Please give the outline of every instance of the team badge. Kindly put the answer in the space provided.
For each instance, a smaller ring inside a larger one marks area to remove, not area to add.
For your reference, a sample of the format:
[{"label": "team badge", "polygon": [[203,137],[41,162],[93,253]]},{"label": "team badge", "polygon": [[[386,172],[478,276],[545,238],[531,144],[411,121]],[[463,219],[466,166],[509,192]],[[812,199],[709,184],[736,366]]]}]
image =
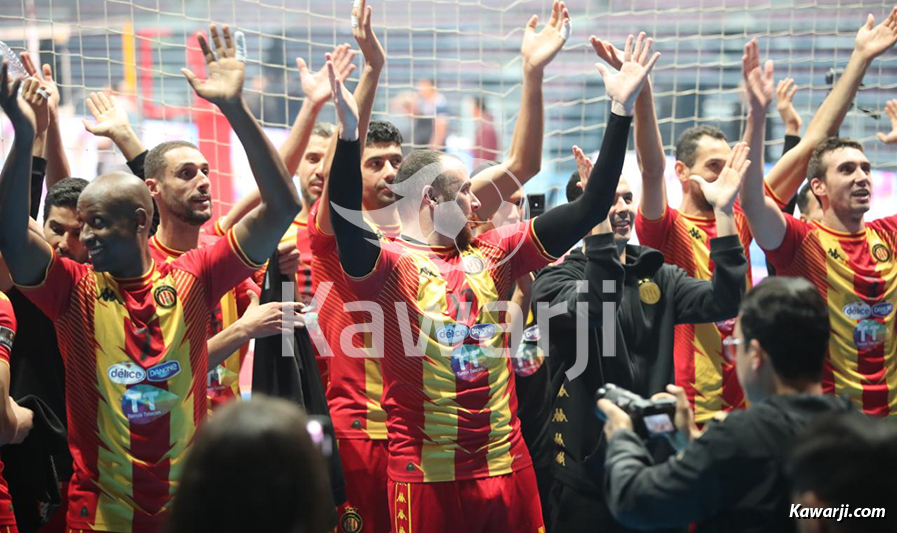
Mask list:
[{"label": "team badge", "polygon": [[481,272],[485,269],[485,265],[483,261],[478,257],[474,256],[464,256],[462,260],[464,272],[468,274],[477,274]]},{"label": "team badge", "polygon": [[168,285],[164,285],[157,288],[154,292],[154,298],[157,305],[163,308],[168,309],[172,308],[176,305],[177,299],[177,294],[175,289]]},{"label": "team badge", "polygon": [[355,507],[347,507],[340,520],[341,531],[344,533],[361,533],[363,526],[363,520]]},{"label": "team badge", "polygon": [[889,261],[891,257],[891,251],[883,244],[879,243],[874,245],[871,252],[876,261],[883,263]]},{"label": "team badge", "polygon": [[658,285],[649,279],[646,278],[639,281],[639,297],[642,302],[649,305],[653,305],[657,303],[662,295]]}]

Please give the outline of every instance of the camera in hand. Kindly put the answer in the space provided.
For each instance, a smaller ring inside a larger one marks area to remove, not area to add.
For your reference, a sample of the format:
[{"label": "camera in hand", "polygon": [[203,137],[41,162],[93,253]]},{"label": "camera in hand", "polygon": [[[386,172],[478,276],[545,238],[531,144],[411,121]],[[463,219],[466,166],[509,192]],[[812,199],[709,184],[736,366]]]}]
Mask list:
[{"label": "camera in hand", "polygon": [[[675,434],[676,430],[674,419],[676,408],[676,401],[672,398],[646,399],[632,392],[619,387],[613,384],[608,384],[599,388],[596,394],[595,400],[605,399],[610,401],[627,413],[631,418],[635,432],[645,440],[659,436]],[[600,419],[605,420],[604,413],[595,408]]]}]

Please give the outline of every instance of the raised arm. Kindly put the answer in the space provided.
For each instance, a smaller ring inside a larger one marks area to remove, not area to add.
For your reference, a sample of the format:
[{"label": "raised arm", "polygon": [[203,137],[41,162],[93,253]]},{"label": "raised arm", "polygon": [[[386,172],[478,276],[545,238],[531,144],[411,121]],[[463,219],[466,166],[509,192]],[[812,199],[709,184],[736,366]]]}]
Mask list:
[{"label": "raised arm", "polygon": [[502,164],[490,167],[477,175],[473,181],[472,190],[482,205],[477,214],[480,219],[487,220],[496,212],[503,200],[511,197],[517,189],[540,171],[541,165],[544,123],[543,98],[543,82],[544,70],[562,48],[570,33],[570,17],[563,2],[554,0],[551,17],[547,25],[539,32],[535,31],[539,16],[533,15],[527,24],[521,49],[523,61],[523,81],[519,115],[514,130],[508,157]]},{"label": "raised arm", "polygon": [[92,124],[85,119],[82,119],[85,129],[92,134],[96,136],[109,138],[119,149],[129,163],[133,161],[140,155],[144,153],[146,149],[132,128],[127,114],[123,108],[118,105],[114,96],[95,92],[90,94],[86,102],[86,106],[96,122]]},{"label": "raised arm", "polygon": [[559,206],[536,218],[533,223],[534,231],[547,252],[554,256],[561,256],[596,225],[606,219],[615,196],[617,186],[624,161],[634,103],[648,75],[659,57],[659,53],[651,54],[652,39],[645,39],[645,34],[641,32],[633,47],[634,36],[629,35],[624,53],[624,61],[620,72],[612,75],[605,65],[598,63],[596,67],[604,80],[606,91],[612,102],[611,112],[600,152],[582,196],[573,202]]},{"label": "raised arm", "polygon": [[41,81],[42,87],[47,95],[47,103],[49,115],[49,122],[46,135],[43,157],[47,160],[46,174],[47,188],[67,177],[71,176],[70,166],[63,145],[59,123],[59,117],[58,108],[60,100],[60,93],[53,76],[52,69],[49,64],[43,64],[41,72],[37,69],[28,52],[22,52],[21,57],[23,65],[30,76],[36,77]]},{"label": "raised arm", "polygon": [[249,159],[251,169],[261,195],[261,203],[234,226],[235,237],[248,258],[257,263],[265,262],[280,240],[283,234],[300,208],[299,199],[291,178],[277,152],[251,113],[242,95],[244,76],[244,63],[236,58],[236,49],[228,27],[224,26],[220,36],[216,26],[211,24],[210,32],[217,56],[213,54],[204,35],[200,34],[198,40],[205,57],[208,77],[202,82],[188,69],[181,70],[197,95],[216,105],[228,120],[247,154],[253,154]]},{"label": "raised arm", "polygon": [[[650,220],[656,220],[662,216],[667,205],[667,200],[664,176],[666,160],[653,98],[653,87],[649,78],[635,102],[634,115],[634,137],[637,157],[642,179],[642,191],[639,209],[644,217]],[[593,35],[589,39],[597,55],[617,71],[622,67],[623,53],[608,42],[600,39]]]},{"label": "raised arm", "polygon": [[33,142],[36,129],[36,120],[32,108],[18,97],[21,79],[9,84],[8,64],[4,61],[0,77],[0,106],[13,124],[15,138],[0,175],[0,250],[15,283],[33,285],[42,281],[51,258],[51,249],[43,239],[28,230],[31,189],[30,185]]},{"label": "raised arm", "polygon": [[[768,250],[777,248],[783,239],[786,227],[784,217],[775,200],[765,195],[763,181],[763,146],[767,108],[772,99],[774,82],[772,61],[767,61],[765,66],[761,69],[759,57],[759,48],[755,39],[746,44],[743,59],[743,72],[746,95],[749,102],[748,129],[750,133],[747,141],[753,155],[754,161],[749,167],[741,187],[740,202],[755,240],[761,248]],[[798,147],[786,154],[780,161],[784,159]]]},{"label": "raised arm", "polygon": [[831,136],[836,135],[854,99],[860,84],[869,66],[874,59],[897,44],[897,7],[894,7],[885,21],[874,27],[874,17],[870,13],[865,24],[859,29],[855,41],[855,48],[843,73],[832,90],[820,106],[807,128],[801,141],[795,148],[784,154],[767,176],[766,180],[773,192],[781,199],[790,199],[798,190],[805,177],[808,164],[813,151],[819,143]]}]

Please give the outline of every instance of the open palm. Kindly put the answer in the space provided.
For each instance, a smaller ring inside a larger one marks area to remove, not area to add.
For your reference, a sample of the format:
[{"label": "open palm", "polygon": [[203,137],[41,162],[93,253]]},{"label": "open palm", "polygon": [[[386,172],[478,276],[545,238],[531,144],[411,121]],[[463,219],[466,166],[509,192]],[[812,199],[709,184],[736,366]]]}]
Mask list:
[{"label": "open palm", "polygon": [[[300,73],[300,79],[303,92],[310,102],[316,104],[323,104],[332,97],[332,89],[329,78],[328,70],[326,66],[315,72],[311,72],[302,58],[297,58],[296,62]],[[344,82],[356,67],[352,62],[356,52],[350,49],[349,44],[343,44],[336,47],[330,55],[337,77]]]},{"label": "open palm", "polygon": [[690,176],[690,180],[698,183],[708,203],[716,210],[731,212],[745,174],[751,163],[747,158],[750,152],[748,145],[742,142],[735,145],[722,171],[714,182],[708,182],[700,176]]},{"label": "open palm", "polygon": [[631,34],[627,39],[626,45],[624,49],[624,59],[620,69],[616,74],[611,74],[607,67],[600,62],[595,65],[602,77],[607,95],[616,103],[622,105],[627,112],[631,113],[636,98],[649,74],[660,55],[659,51],[651,55],[651,47],[654,39],[646,39],[646,34],[643,32],[639,34],[637,41]]},{"label": "open palm", "polygon": [[751,105],[765,110],[772,101],[775,91],[775,84],[773,76],[773,63],[769,59],[761,69],[759,55],[759,46],[755,38],[745,44],[745,51],[742,58],[743,64],[742,69],[745,82],[745,88]]},{"label": "open palm", "polygon": [[570,16],[563,1],[554,0],[552,7],[552,12],[548,24],[539,32],[535,31],[538,21],[538,16],[533,15],[526,26],[521,51],[525,67],[536,69],[544,69],[552,60],[562,48],[566,40],[563,34],[563,27],[570,24]]},{"label": "open palm", "polygon": [[223,39],[220,35],[215,24],[210,24],[210,33],[215,49],[214,54],[204,35],[200,33],[197,38],[206,62],[207,74],[207,80],[200,80],[188,69],[181,70],[198,96],[216,105],[235,102],[241,100],[245,71],[245,64],[236,58],[236,47],[229,28],[225,25],[222,29]]},{"label": "open palm", "polygon": [[892,47],[897,41],[897,7],[894,7],[889,14],[885,21],[878,25],[873,27],[875,18],[872,14],[868,15],[867,21],[858,31],[855,41],[855,47],[857,51],[867,58],[872,59],[880,55]]},{"label": "open palm", "polygon": [[888,133],[879,132],[877,135],[882,142],[886,144],[890,144],[897,143],[897,98],[887,101],[885,110],[891,124],[892,130]]}]

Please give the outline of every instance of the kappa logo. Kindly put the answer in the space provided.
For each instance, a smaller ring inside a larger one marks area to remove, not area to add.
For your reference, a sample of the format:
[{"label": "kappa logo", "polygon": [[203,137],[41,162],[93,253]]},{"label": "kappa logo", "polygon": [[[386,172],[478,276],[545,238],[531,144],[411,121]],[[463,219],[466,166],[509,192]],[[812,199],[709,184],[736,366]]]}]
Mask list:
[{"label": "kappa logo", "polygon": [[167,309],[173,308],[176,304],[177,300],[177,293],[175,289],[168,285],[163,285],[154,290],[154,299],[158,306]]},{"label": "kappa logo", "polygon": [[432,278],[438,278],[439,276],[426,267],[421,267],[420,272],[422,274]]},{"label": "kappa logo", "polygon": [[697,230],[697,228],[692,227],[689,231],[690,236],[699,241],[702,242],[704,241],[703,235]]},{"label": "kappa logo", "polygon": [[837,249],[831,248],[829,248],[827,252],[829,256],[833,259],[837,261],[845,261],[845,258],[839,253]]},{"label": "kappa logo", "polygon": [[114,291],[107,287],[102,290],[98,297],[101,301],[110,302],[122,303]]}]

